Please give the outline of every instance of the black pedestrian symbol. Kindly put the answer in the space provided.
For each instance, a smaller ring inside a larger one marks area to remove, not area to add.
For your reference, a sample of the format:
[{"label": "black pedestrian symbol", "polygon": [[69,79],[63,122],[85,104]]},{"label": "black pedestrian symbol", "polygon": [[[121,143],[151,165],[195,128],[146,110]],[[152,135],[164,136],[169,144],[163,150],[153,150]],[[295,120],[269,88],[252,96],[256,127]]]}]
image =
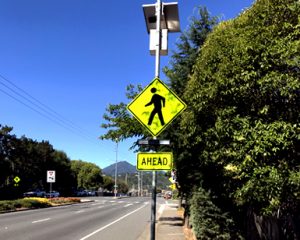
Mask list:
[{"label": "black pedestrian symbol", "polygon": [[145,105],[145,107],[149,106],[153,104],[154,104],[154,108],[151,113],[148,122],[149,127],[152,123],[153,119],[156,114],[158,114],[159,119],[162,126],[165,124],[162,113],[162,107],[165,107],[165,98],[156,93],[157,89],[154,87],[150,89],[152,90],[150,91],[154,94],[153,95],[150,102]]}]

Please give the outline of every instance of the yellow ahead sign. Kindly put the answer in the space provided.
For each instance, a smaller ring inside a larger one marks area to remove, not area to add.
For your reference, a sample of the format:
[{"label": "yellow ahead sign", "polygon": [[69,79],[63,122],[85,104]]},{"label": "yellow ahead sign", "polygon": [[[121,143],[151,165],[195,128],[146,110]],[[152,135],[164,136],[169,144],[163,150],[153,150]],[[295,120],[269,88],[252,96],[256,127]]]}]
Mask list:
[{"label": "yellow ahead sign", "polygon": [[186,108],[186,104],[172,91],[158,78],[156,78],[129,104],[128,104],[127,108],[142,125],[147,128],[152,135],[155,136],[159,135],[173,119],[177,116]]},{"label": "yellow ahead sign", "polygon": [[137,170],[172,170],[173,161],[173,157],[172,152],[158,152],[154,153],[138,153],[137,156]]}]

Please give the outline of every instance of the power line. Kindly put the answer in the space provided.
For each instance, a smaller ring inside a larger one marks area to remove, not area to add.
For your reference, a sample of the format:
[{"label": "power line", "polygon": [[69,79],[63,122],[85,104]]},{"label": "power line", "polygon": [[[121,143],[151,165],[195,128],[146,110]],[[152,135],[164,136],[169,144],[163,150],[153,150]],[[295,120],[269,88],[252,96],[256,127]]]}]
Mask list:
[{"label": "power line", "polygon": [[[83,137],[87,140],[96,139],[88,132],[82,128],[66,118],[34,97],[0,74],[0,78],[4,80],[16,89],[14,89],[1,81],[0,80],[0,84],[12,92],[16,97],[2,89],[0,91],[2,92],[11,98],[25,106],[50,121],[55,123],[64,128],[74,133]],[[24,102],[25,99],[27,103]]]},{"label": "power line", "polygon": [[73,129],[67,128],[67,127],[63,125],[59,122],[54,119],[49,118],[48,116],[39,111],[35,109],[29,105],[21,101],[12,95],[6,92],[2,89],[0,89],[0,91],[7,95],[8,96],[12,98],[18,102],[32,110],[40,115],[44,117],[50,121],[54,122],[62,127],[75,133],[77,133],[72,130]]},{"label": "power line", "polygon": [[[65,117],[58,113],[54,110],[40,101],[24,90],[19,87],[11,81],[6,78],[0,74],[0,77],[4,80],[10,84],[18,90],[23,93],[31,99],[29,99],[21,95],[18,93],[17,93],[9,87],[3,83],[0,82],[3,86],[4,85],[12,91],[23,98],[30,102],[34,105],[38,107],[40,109],[47,112],[51,115],[63,122],[70,125],[75,128],[84,133],[89,135],[91,134],[84,129],[77,125],[73,122],[68,119],[65,118]],[[29,100],[32,99],[33,101]]]}]

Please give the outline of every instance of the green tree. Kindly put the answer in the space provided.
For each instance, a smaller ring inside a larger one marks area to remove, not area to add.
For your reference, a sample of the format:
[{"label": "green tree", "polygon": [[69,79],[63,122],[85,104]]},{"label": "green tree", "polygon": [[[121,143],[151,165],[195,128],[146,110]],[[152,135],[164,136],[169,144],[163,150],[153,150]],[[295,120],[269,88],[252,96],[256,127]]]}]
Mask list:
[{"label": "green tree", "polygon": [[9,134],[12,130],[12,128],[11,127],[3,126],[0,125],[0,199],[4,197],[6,193],[10,191],[10,188],[9,188],[13,181],[13,177],[14,163],[12,157],[13,147],[13,143],[15,139],[15,136]]},{"label": "green tree", "polygon": [[122,193],[126,194],[127,193],[129,189],[128,184],[123,181],[119,180],[117,181],[118,189],[117,187],[118,193]]},{"label": "green tree", "polygon": [[[33,189],[48,190],[49,185],[46,181],[46,170],[56,170],[56,182],[52,186],[63,194],[69,194],[74,186],[74,178],[72,175],[70,167],[70,160],[64,152],[56,151],[50,143],[46,141],[38,142],[24,136],[18,138],[14,135],[11,134],[13,127],[0,127],[0,191],[0,198],[14,198],[21,197],[23,192]],[[13,180],[17,175],[21,180],[16,187]]]},{"label": "green tree", "polygon": [[[292,214],[298,206],[298,196],[291,189],[298,189],[299,152],[300,136],[299,132],[300,74],[299,64],[300,42],[299,18],[300,8],[299,2],[294,0],[257,0],[253,6],[235,19],[219,24],[209,36],[201,49],[194,68],[194,74],[188,83],[184,93],[184,97],[190,107],[183,114],[181,125],[184,133],[183,145],[190,154],[185,156],[185,162],[190,171],[189,184],[200,186],[202,179],[204,189],[210,189],[215,198],[214,202],[227,209],[235,209],[239,206],[253,209],[254,213],[268,216],[279,212],[283,214]],[[281,234],[297,234],[295,229],[283,229]],[[290,226],[297,223],[293,222],[285,222],[281,227],[285,224]],[[287,216],[278,215],[282,218]]]},{"label": "green tree", "polygon": [[57,190],[64,194],[68,196],[72,194],[72,189],[76,188],[77,182],[71,168],[71,161],[68,157],[65,152],[56,150],[52,153],[53,161],[52,166],[48,166],[48,170],[56,170],[56,182],[53,187],[57,187]]},{"label": "green tree", "polygon": [[114,189],[114,183],[115,183],[113,179],[111,178],[113,177],[107,176],[103,176],[103,180],[102,187],[104,190],[111,191],[111,193]]},{"label": "green tree", "polygon": [[[109,104],[103,117],[106,122],[101,125],[102,128],[107,129],[106,133],[100,136],[100,139],[106,139],[114,141],[118,138],[118,142],[128,138],[139,137],[143,136],[147,134],[140,124],[136,119],[132,117],[130,113],[126,109],[127,104],[122,102],[118,104]],[[127,89],[126,96],[129,101],[134,99],[135,96],[142,90],[142,86],[138,86],[128,85],[126,91]]]},{"label": "green tree", "polygon": [[85,162],[80,160],[74,160],[72,161],[71,162],[71,168],[76,177],[77,181],[77,186],[78,188],[89,189],[98,189],[103,181],[103,179],[101,175],[101,170],[96,164],[92,163]]},{"label": "green tree", "polygon": [[193,73],[193,67],[196,61],[197,56],[201,50],[201,47],[204,43],[209,33],[211,32],[218,22],[218,17],[211,17],[206,7],[197,7],[194,15],[190,16],[190,22],[187,29],[180,35],[179,40],[176,44],[176,50],[172,52],[171,59],[169,65],[163,68],[163,71],[169,80],[170,86],[181,98],[185,89],[187,83],[190,77]]},{"label": "green tree", "polygon": [[[190,23],[187,29],[180,36],[179,41],[176,45],[176,49],[171,56],[170,66],[165,67],[163,70],[169,81],[170,86],[176,93],[181,98],[185,101],[185,97],[183,94],[188,83],[194,71],[193,69],[197,58],[205,41],[218,22],[218,18],[210,15],[206,7],[196,7],[194,14],[190,19]],[[179,183],[181,193],[188,193],[191,191],[190,180],[195,178],[195,172],[190,170],[195,168],[186,162],[191,158],[191,152],[187,150],[186,146],[182,144],[184,140],[185,135],[180,126],[181,115],[171,124],[173,125],[162,134],[165,139],[171,139],[172,143],[172,150],[175,161],[175,167],[181,171],[177,171],[177,179]]]}]

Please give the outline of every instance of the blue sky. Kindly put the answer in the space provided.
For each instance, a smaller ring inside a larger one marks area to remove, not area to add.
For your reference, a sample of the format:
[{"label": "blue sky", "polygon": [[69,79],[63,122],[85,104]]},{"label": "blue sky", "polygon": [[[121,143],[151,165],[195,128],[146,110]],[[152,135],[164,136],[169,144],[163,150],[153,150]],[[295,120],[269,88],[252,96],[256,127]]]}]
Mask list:
[{"label": "blue sky", "polygon": [[[99,127],[103,121],[102,117],[105,112],[105,108],[111,103],[116,104],[120,102],[129,103],[125,96],[125,92],[127,84],[137,84],[148,85],[154,77],[155,63],[154,57],[149,55],[149,37],[147,33],[142,9],[142,5],[155,3],[155,1],[139,0],[119,0],[113,1],[89,0],[0,0],[0,79],[0,124],[14,127],[13,133],[19,137],[23,135],[38,141],[47,140],[53,145],[55,149],[64,151],[72,160],[77,159],[95,163],[102,168],[114,163],[116,159],[116,144],[110,141],[102,141],[97,138],[106,131]],[[190,18],[194,11],[196,6],[206,6],[213,16],[218,16],[223,20],[232,19],[252,4],[253,0],[205,0],[201,1],[179,0],[179,13],[181,30],[186,29]],[[118,156],[119,161],[125,160],[135,165],[136,159],[136,154],[128,150],[133,141],[133,139],[119,143]],[[168,64],[170,53],[175,49],[175,43],[180,34],[174,33],[169,35],[169,56],[161,57],[161,68]],[[160,79],[165,80],[163,74]]]}]

